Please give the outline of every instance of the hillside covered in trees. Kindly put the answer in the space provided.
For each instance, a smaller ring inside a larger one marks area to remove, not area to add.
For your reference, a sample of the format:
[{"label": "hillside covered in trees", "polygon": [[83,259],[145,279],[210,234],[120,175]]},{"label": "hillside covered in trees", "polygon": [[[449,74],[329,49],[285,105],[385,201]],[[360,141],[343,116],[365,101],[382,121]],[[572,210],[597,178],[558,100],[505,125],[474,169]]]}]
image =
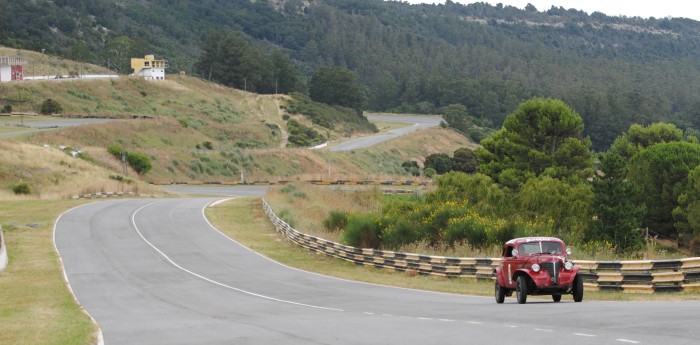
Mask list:
[{"label": "hillside covered in trees", "polygon": [[[211,65],[203,54],[213,29],[245,39],[248,59],[221,61],[224,66],[243,66],[264,56],[275,69],[261,67],[244,69],[261,72],[242,81],[229,77],[235,88],[248,87],[248,80],[261,80],[260,93],[299,91],[321,67],[340,67],[353,72],[364,91],[364,108],[379,111],[435,113],[450,105],[464,105],[459,123],[499,129],[505,117],[524,100],[539,96],[561,99],[581,115],[585,124],[584,135],[590,136],[593,150],[603,151],[633,123],[672,122],[687,133],[696,133],[700,125],[700,54],[700,21],[676,18],[626,18],[559,8],[540,9],[530,6],[523,10],[508,6],[481,4],[462,5],[449,1],[439,5],[412,5],[396,1],[366,0],[258,0],[224,1],[126,0],[118,2],[100,0],[0,1],[0,45],[41,51],[106,66],[121,73],[128,73],[129,57],[152,53],[169,60],[172,71],[184,70],[206,79],[212,78]],[[286,80],[270,71],[282,71],[295,77]],[[289,83],[288,89],[278,90],[283,81]]]}]

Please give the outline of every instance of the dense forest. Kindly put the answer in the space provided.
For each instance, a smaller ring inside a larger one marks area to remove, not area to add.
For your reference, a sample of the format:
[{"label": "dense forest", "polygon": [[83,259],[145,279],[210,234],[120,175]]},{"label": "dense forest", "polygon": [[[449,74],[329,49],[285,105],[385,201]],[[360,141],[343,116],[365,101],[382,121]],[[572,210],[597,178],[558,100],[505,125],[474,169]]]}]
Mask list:
[{"label": "dense forest", "polygon": [[[463,117],[479,127],[500,128],[507,114],[513,112],[522,101],[539,96],[561,99],[581,115],[585,124],[584,136],[590,136],[593,150],[603,151],[634,123],[672,122],[686,133],[696,133],[700,126],[700,28],[700,22],[679,18],[639,18],[617,17],[560,8],[538,9],[531,5],[522,10],[514,7],[481,3],[462,5],[450,1],[437,5],[412,5],[397,1],[363,0],[249,0],[234,1],[126,0],[118,2],[104,0],[0,1],[0,45],[50,53],[106,66],[120,73],[129,73],[129,57],[152,53],[169,60],[172,71],[184,70],[207,79],[212,71],[202,64],[205,44],[213,29],[240,35],[251,47],[271,61],[267,66],[287,69],[289,60],[302,82],[293,80],[286,91],[298,91],[323,67],[339,67],[353,72],[364,91],[364,110],[429,113],[441,112],[449,105],[464,105]],[[278,79],[264,81],[259,92],[277,92]],[[265,67],[259,79],[277,78]]]}]

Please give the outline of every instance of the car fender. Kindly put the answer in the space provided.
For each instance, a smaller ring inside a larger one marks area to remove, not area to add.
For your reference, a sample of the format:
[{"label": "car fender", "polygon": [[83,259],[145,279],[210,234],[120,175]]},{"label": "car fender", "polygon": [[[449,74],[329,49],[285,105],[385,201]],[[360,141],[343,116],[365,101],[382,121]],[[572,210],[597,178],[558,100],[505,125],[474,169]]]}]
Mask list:
[{"label": "car fender", "polygon": [[497,268],[495,268],[495,274],[497,283],[501,286],[506,286],[506,283],[505,278],[502,273],[502,269],[499,267]]}]

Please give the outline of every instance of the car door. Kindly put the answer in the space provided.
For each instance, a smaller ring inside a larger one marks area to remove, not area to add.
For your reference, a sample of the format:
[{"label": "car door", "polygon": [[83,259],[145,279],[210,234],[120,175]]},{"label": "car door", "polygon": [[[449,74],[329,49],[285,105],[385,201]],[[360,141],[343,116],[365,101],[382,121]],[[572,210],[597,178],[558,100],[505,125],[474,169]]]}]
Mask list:
[{"label": "car door", "polygon": [[507,288],[515,288],[515,282],[513,279],[513,274],[518,267],[516,262],[517,258],[513,256],[514,245],[510,244],[504,248],[502,258],[501,268],[504,280],[504,283]]}]

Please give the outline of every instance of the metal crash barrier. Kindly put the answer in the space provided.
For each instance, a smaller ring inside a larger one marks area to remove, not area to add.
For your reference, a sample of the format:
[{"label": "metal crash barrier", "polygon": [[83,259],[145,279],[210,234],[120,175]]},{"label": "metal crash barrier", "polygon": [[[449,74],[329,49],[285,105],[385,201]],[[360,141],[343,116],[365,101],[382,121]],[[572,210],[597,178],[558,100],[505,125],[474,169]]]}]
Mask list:
[{"label": "metal crash barrier", "polygon": [[[480,279],[495,279],[495,269],[500,263],[501,258],[460,258],[414,254],[352,247],[299,232],[277,216],[263,198],[263,209],[277,230],[293,242],[312,251],[358,264],[403,272],[412,271],[418,274],[454,277],[470,277]],[[587,290],[598,291],[614,291],[631,293],[680,292],[700,292],[700,257],[674,260],[610,261],[572,260],[581,267],[580,273],[584,279],[584,285]]]}]

